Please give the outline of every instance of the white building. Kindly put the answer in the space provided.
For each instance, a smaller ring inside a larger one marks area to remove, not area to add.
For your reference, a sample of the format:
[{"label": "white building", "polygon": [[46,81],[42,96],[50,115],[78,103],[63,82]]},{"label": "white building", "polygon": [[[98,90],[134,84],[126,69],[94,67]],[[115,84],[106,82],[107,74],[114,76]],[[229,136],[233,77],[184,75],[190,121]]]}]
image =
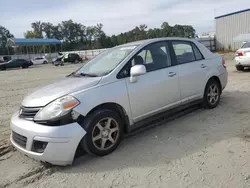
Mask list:
[{"label": "white building", "polygon": [[236,50],[241,47],[242,43],[243,42],[234,42],[234,38],[242,34],[250,34],[250,8],[243,10],[215,17],[216,25],[216,47],[217,51],[219,49],[224,50],[222,49],[229,50]]}]

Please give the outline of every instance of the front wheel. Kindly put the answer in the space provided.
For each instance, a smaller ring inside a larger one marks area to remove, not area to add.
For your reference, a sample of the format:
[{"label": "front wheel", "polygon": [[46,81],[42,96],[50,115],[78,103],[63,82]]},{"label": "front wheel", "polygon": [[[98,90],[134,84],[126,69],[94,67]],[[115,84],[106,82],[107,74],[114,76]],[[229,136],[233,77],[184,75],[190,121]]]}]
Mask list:
[{"label": "front wheel", "polygon": [[215,108],[218,104],[220,100],[221,90],[219,84],[216,80],[210,80],[207,84],[205,90],[203,98],[203,106],[206,108]]},{"label": "front wheel", "polygon": [[103,156],[109,154],[115,150],[118,146],[122,138],[123,134],[123,125],[122,121],[120,117],[116,112],[106,109],[102,110],[97,110],[92,113],[88,116],[86,118],[83,123],[83,127],[86,132],[87,132],[85,136],[83,138],[81,142],[81,144],[86,152],[92,155],[99,156]]}]

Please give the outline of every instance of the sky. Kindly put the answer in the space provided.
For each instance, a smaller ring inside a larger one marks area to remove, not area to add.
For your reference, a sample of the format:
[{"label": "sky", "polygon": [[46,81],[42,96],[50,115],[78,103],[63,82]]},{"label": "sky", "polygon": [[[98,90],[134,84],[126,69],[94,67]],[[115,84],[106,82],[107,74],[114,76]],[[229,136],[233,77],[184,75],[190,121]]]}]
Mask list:
[{"label": "sky", "polygon": [[167,21],[170,25],[179,24],[192,25],[198,33],[215,31],[215,24],[214,17],[224,14],[246,9],[250,8],[250,0],[167,0],[0,0],[1,10],[0,24],[10,30],[11,33],[16,37],[23,37],[24,32],[31,29],[31,23],[35,21],[50,22],[54,24],[57,24],[65,20],[71,19],[76,22],[79,22],[86,26],[93,25],[100,23],[104,25],[103,29],[107,35],[118,34],[133,29],[136,25],[145,24],[150,28],[160,27],[161,23]]}]

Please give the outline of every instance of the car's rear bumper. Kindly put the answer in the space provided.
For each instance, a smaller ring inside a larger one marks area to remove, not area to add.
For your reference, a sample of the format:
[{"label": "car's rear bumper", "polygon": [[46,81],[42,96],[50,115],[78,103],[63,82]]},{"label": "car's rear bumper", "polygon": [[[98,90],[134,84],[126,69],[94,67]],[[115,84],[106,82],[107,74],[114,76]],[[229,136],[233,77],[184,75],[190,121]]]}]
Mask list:
[{"label": "car's rear bumper", "polygon": [[[73,123],[61,126],[46,126],[38,124],[32,121],[25,120],[18,117],[18,113],[15,113],[11,119],[11,128],[12,132],[10,138],[11,142],[18,150],[32,158],[41,161],[50,163],[56,165],[65,165],[72,164],[77,147],[82,138],[86,133],[84,129],[77,123]],[[38,141],[47,143],[47,145],[42,153],[35,152],[33,148],[34,148],[34,141]],[[19,137],[21,139],[26,138],[26,144],[22,145],[18,141]],[[15,139],[13,135],[19,135],[18,139],[15,136]]]},{"label": "car's rear bumper", "polygon": [[241,66],[250,67],[250,57],[243,57],[245,58],[241,57],[242,58],[238,57],[235,57],[236,64],[234,65],[237,66]]}]

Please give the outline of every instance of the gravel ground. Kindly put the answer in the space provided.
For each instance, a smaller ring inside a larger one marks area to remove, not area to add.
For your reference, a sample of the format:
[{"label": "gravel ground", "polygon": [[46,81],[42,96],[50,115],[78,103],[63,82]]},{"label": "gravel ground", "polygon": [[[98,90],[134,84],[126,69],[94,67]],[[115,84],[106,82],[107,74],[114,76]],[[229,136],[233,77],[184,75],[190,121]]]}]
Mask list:
[{"label": "gravel ground", "polygon": [[[135,135],[124,140],[116,151],[109,155],[101,158],[94,158],[87,155],[77,159],[72,166],[64,167],[46,167],[38,162],[28,158],[16,151],[10,151],[0,157],[0,187],[24,187],[29,188],[38,187],[45,188],[60,187],[64,188],[83,187],[112,188],[116,187],[133,188],[155,187],[186,188],[243,188],[250,187],[250,127],[249,122],[250,102],[249,93],[250,71],[237,72],[233,66],[232,56],[226,55],[229,77],[229,82],[223,93],[220,105],[212,110],[199,109],[170,122]],[[25,70],[13,70],[0,73],[0,116],[1,140],[9,135],[9,119],[12,113],[19,107],[23,96],[34,88],[51,82],[62,77],[76,68],[75,66],[56,67],[49,65]],[[3,140],[1,144],[6,144]]]}]

